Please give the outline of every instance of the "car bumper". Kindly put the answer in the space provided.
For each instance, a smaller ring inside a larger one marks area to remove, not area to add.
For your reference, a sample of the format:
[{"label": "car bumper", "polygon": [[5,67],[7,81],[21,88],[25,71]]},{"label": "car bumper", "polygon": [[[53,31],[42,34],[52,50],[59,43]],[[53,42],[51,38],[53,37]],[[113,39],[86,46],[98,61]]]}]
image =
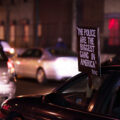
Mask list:
[{"label": "car bumper", "polygon": [[13,95],[14,95],[16,90],[15,83],[14,82],[10,82],[8,83],[0,83],[0,96],[3,96],[6,97],[4,96],[13,97]]},{"label": "car bumper", "polygon": [[1,105],[3,101],[7,99],[13,98],[15,94],[16,90],[16,86],[14,82],[11,81],[11,82],[4,84],[6,83],[0,83],[0,103]]}]

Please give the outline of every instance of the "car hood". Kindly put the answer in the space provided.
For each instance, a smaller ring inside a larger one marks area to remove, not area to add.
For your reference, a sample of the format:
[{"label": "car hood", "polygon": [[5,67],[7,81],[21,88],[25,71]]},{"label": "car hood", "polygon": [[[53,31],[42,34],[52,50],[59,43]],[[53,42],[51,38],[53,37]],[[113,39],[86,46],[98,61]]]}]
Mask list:
[{"label": "car hood", "polygon": [[52,94],[40,95],[36,95],[24,96],[20,96],[10,99],[3,103],[3,105],[6,104],[11,105],[9,106],[22,105],[22,106],[27,105],[32,106],[33,104],[36,105],[42,105],[40,104],[44,102],[45,103],[53,102],[51,103],[60,104],[61,102],[62,99],[63,101],[63,95],[60,93],[50,93]]},{"label": "car hood", "polygon": [[32,103],[37,104],[38,104],[42,102],[43,95],[31,95],[29,96],[19,96],[8,100],[3,103],[3,105],[6,104],[12,105],[19,104],[24,104],[22,105],[30,104],[34,104]]}]

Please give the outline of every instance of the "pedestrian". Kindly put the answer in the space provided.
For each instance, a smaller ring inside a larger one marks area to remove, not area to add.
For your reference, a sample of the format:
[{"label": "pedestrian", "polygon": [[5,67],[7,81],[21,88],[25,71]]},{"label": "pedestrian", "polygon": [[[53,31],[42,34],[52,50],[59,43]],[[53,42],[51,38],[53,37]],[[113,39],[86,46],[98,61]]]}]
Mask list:
[{"label": "pedestrian", "polygon": [[57,40],[56,47],[59,48],[66,48],[66,47],[65,43],[64,43],[62,38],[60,36]]}]

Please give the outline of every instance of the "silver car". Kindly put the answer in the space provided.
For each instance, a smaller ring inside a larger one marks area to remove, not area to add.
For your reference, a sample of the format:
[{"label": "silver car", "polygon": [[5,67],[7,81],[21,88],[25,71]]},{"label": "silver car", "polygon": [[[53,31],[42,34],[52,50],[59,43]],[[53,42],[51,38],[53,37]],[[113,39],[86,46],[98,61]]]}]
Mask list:
[{"label": "silver car", "polygon": [[14,60],[14,64],[16,72],[16,75],[23,77],[28,77],[37,79],[39,83],[42,83],[46,81],[47,80],[53,79],[56,80],[61,80],[65,78],[71,77],[79,73],[78,68],[78,64],[77,55],[73,52],[67,49],[53,48],[49,48],[45,49],[41,48],[31,48],[27,49],[19,56],[15,59]]},{"label": "silver car", "polygon": [[0,44],[0,104],[4,101],[2,100],[13,98],[15,96],[16,88],[15,81],[16,83],[15,75],[15,71],[12,61],[9,59],[8,58],[4,52]]}]

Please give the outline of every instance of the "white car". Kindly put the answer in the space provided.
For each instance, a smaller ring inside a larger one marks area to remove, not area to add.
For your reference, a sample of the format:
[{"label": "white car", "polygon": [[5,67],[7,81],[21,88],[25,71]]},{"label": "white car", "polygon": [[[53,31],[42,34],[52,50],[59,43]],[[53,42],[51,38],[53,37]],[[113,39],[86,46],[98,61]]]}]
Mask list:
[{"label": "white car", "polygon": [[15,96],[16,88],[16,83],[15,74],[15,70],[11,60],[8,58],[3,50],[3,48],[2,50],[0,45],[0,105],[5,99],[9,99],[14,97]]},{"label": "white car", "polygon": [[49,48],[45,49],[41,48],[30,48],[26,50],[22,53],[22,54],[12,61],[14,61],[15,71],[16,69],[16,75],[18,75],[22,77],[28,77],[37,79],[39,83],[42,83],[49,79],[60,80],[62,79],[71,77],[79,73],[78,68],[78,62],[77,55],[73,52],[67,49]]}]

